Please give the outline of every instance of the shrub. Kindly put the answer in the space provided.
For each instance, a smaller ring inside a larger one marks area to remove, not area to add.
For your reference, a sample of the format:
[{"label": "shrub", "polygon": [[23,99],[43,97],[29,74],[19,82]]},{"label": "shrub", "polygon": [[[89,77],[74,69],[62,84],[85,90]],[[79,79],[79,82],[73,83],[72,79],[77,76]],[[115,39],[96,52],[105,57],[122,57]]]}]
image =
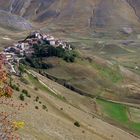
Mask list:
[{"label": "shrub", "polygon": [[35,86],[34,90],[38,91],[38,88],[36,87]]},{"label": "shrub", "polygon": [[25,89],[23,89],[22,92],[23,94],[28,95],[28,91]]},{"label": "shrub", "polygon": [[42,105],[42,109],[43,109],[47,111],[49,110],[47,108],[46,105]]},{"label": "shrub", "polygon": [[39,101],[39,97],[37,96],[35,100],[37,103]]},{"label": "shrub", "polygon": [[31,95],[29,94],[26,96],[29,98],[31,98]]},{"label": "shrub", "polygon": [[72,64],[75,60],[75,59],[77,56],[76,52],[72,51],[66,51],[64,55],[63,54],[63,59],[67,62],[72,62]]},{"label": "shrub", "polygon": [[35,109],[39,109],[39,107],[37,106],[35,106]]},{"label": "shrub", "polygon": [[83,133],[85,133],[84,129],[82,132]]},{"label": "shrub", "polygon": [[24,95],[22,94],[21,93],[19,97],[21,101],[24,101],[25,99]]},{"label": "shrub", "polygon": [[77,122],[74,122],[74,124],[76,127],[80,127],[80,126],[79,122],[75,121]]},{"label": "shrub", "polygon": [[24,95],[27,95],[25,96],[31,98],[31,96],[26,89],[23,89],[22,92]]},{"label": "shrub", "polygon": [[60,108],[60,110],[63,110],[63,108]]},{"label": "shrub", "polygon": [[44,110],[48,108],[44,105],[42,105],[42,107]]},{"label": "shrub", "polygon": [[14,84],[15,85],[11,85],[11,88],[17,91],[21,91],[20,90],[18,86]]}]

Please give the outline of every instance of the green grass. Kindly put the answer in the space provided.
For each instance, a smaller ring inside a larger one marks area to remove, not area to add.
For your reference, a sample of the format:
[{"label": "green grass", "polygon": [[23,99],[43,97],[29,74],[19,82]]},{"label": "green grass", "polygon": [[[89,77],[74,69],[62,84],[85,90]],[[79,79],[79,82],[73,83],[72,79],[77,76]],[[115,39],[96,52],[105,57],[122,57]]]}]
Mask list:
[{"label": "green grass", "polygon": [[101,76],[106,77],[104,78],[110,79],[113,83],[117,83],[122,81],[123,79],[122,75],[120,74],[119,69],[112,69],[108,67],[99,65],[100,64],[93,63],[92,66],[98,70]]},{"label": "green grass", "polygon": [[101,64],[100,64],[97,62],[93,62],[89,63],[88,61],[84,60],[84,61],[79,59],[78,58],[77,63],[88,67],[90,66],[96,70],[98,71],[96,72],[100,73],[98,74],[104,78],[108,79],[112,82],[114,83],[118,83],[122,81],[123,80],[123,76],[122,76],[118,67],[118,65],[115,65],[111,67]]},{"label": "green grass", "polygon": [[115,103],[108,101],[100,99],[97,99],[98,106],[99,104],[101,107],[101,111],[103,112],[103,116],[106,117],[107,117],[112,120],[118,123],[123,126],[127,127],[128,128],[135,133],[139,135],[140,135],[140,122],[137,123],[130,120],[129,119],[128,114],[127,112],[129,107],[128,106],[116,103]]},{"label": "green grass", "polygon": [[112,119],[122,123],[127,123],[129,120],[127,114],[127,107],[125,105],[117,104],[103,100],[98,100],[98,103],[102,106],[104,114],[109,117],[112,118]]},{"label": "green grass", "polygon": [[133,122],[129,124],[129,128],[135,132],[140,135],[140,123],[135,123]]},{"label": "green grass", "polygon": [[49,92],[50,92],[48,88],[40,83],[37,78],[33,76],[30,74],[28,74],[29,79],[36,87],[37,88],[44,91]]},{"label": "green grass", "polygon": [[48,89],[45,85],[41,84],[37,78],[30,74],[28,74],[29,79],[32,83],[32,85],[33,83],[35,87],[50,94],[51,95],[56,97],[62,100],[62,101],[66,101],[65,97],[61,96],[62,95],[57,95]]}]

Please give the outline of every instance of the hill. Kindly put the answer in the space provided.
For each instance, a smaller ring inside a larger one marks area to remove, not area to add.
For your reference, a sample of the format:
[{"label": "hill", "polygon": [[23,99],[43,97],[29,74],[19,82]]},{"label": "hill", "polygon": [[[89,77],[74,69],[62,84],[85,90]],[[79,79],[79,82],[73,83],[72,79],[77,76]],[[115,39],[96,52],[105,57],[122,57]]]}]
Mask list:
[{"label": "hill", "polygon": [[[138,29],[139,25],[139,19],[140,15],[139,8],[139,4],[138,0],[133,1],[131,0],[118,0],[117,2],[114,0],[98,0],[100,1],[92,0],[87,0],[83,1],[79,0],[59,0],[61,1],[53,0],[26,0],[28,1],[20,0],[12,0],[14,1],[6,0],[0,0],[0,13],[6,12],[4,17],[10,20],[14,18],[9,19],[9,12],[12,18],[14,14],[15,15],[19,17],[16,21],[17,24],[18,20],[22,22],[21,25],[21,29],[25,29],[29,27],[30,27],[27,21],[23,20],[21,17],[31,22],[38,23],[45,23],[42,25],[49,25],[50,23],[56,25],[57,27],[60,26],[67,28],[71,28],[77,29],[79,26],[78,31],[85,29],[89,32],[89,30],[94,31],[99,31],[99,29],[102,31],[117,31],[123,30],[123,28],[131,28],[135,30]],[[3,24],[7,22],[2,23],[3,19],[1,17],[2,21],[0,23]],[[11,26],[16,26],[11,22]]]},{"label": "hill", "polygon": [[[34,42],[36,48],[27,51],[36,50],[32,57],[28,57],[29,62],[27,62],[27,58],[22,56],[14,55],[7,65],[7,70],[14,69],[22,73],[17,76],[12,73],[9,73],[12,83],[11,87],[15,90],[13,99],[14,103],[26,104],[19,115],[17,119],[25,121],[25,128],[17,130],[22,139],[39,140],[75,140],[79,139],[84,140],[89,140],[94,138],[96,140],[126,140],[139,140],[140,132],[140,95],[140,58],[139,56],[140,50],[139,46],[140,42],[140,4],[139,0],[0,0],[0,49],[17,46],[17,52],[24,53],[19,48],[20,44],[25,43],[25,49],[30,48],[29,44]],[[31,32],[36,30],[41,33],[53,36],[61,42],[62,41],[72,45],[76,54],[72,51],[54,48],[50,44],[46,44],[41,40],[28,38],[28,43],[25,39]],[[23,64],[19,63],[17,57],[26,58]],[[0,109],[2,111],[7,109],[4,105]]]}]

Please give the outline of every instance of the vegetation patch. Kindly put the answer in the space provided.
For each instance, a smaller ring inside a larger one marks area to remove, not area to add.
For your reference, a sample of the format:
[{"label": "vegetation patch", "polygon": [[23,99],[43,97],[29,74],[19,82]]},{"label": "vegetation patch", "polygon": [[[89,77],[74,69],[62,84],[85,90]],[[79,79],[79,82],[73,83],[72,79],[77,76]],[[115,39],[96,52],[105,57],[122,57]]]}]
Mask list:
[{"label": "vegetation patch", "polygon": [[[61,58],[67,62],[71,62],[69,63],[75,62],[75,60],[78,55],[76,51],[72,50],[66,50],[61,47],[56,47],[56,48],[50,45],[46,44],[45,45],[43,44],[39,45],[35,44],[33,47],[35,51],[34,50],[34,55],[29,57],[29,56],[24,59],[26,60],[22,60],[22,62],[23,64],[30,65],[32,67],[41,69],[45,69],[52,68],[52,65],[48,63],[43,61],[44,58],[52,57],[56,57]],[[25,70],[23,66],[24,65],[20,65],[19,69],[21,73],[24,73]]]},{"label": "vegetation patch", "polygon": [[42,109],[48,111],[48,109],[46,105],[42,105]]},{"label": "vegetation patch", "polygon": [[66,98],[64,96],[58,95],[57,95],[48,89],[47,86],[44,85],[39,82],[38,78],[33,76],[30,74],[28,74],[29,78],[31,81],[36,87],[36,88],[44,91],[50,94],[51,95],[52,95],[64,101],[66,101]]},{"label": "vegetation patch", "polygon": [[80,127],[80,123],[77,121],[75,123],[74,121],[74,125],[77,127]]},{"label": "vegetation patch", "polygon": [[17,91],[20,91],[19,86],[14,84],[12,85],[11,83],[10,87],[11,85],[11,88]]},{"label": "vegetation patch", "polygon": [[38,110],[40,108],[38,106],[34,106],[36,107],[34,108]]},{"label": "vegetation patch", "polygon": [[122,75],[120,73],[118,68],[114,69],[112,69],[106,66],[102,66],[98,64],[94,63],[93,62],[92,66],[97,69],[102,76],[108,78],[109,79],[114,83],[116,83],[122,81],[123,79]]},{"label": "vegetation patch", "polygon": [[22,102],[23,101],[25,100],[25,96],[22,94],[20,94],[19,98]]},{"label": "vegetation patch", "polygon": [[37,103],[39,101],[39,97],[37,96],[35,100]]},{"label": "vegetation patch", "polygon": [[25,96],[30,98],[31,96],[26,89],[23,89],[22,92]]},{"label": "vegetation patch", "polygon": [[128,112],[129,107],[128,106],[116,103],[115,103],[108,101],[100,99],[97,99],[97,103],[100,107],[101,108],[101,112],[103,112],[103,117],[107,117],[112,120],[118,123],[123,126],[124,126],[128,128],[134,132],[138,134],[140,134],[140,122],[135,122],[129,119]]},{"label": "vegetation patch", "polygon": [[35,85],[36,89],[38,89],[48,92],[50,92],[48,88],[40,83],[37,77],[35,77],[30,74],[28,74],[29,80]]},{"label": "vegetation patch", "polygon": [[117,104],[110,102],[109,102],[105,100],[98,99],[97,101],[103,110],[104,115],[109,117],[119,122],[123,123],[127,123],[129,120],[127,114],[127,107],[125,105]]}]

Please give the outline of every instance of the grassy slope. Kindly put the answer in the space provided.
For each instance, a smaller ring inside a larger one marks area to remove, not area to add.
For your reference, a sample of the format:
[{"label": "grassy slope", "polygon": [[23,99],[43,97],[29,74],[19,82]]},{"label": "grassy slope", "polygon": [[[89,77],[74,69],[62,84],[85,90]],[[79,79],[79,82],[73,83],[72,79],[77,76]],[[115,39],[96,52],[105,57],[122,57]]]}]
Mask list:
[{"label": "grassy slope", "polygon": [[[102,117],[107,117],[112,120],[115,121],[115,122],[120,124],[120,126],[124,126],[128,128],[128,129],[133,131],[133,132],[138,134],[139,136],[140,132],[140,121],[135,122],[132,120],[130,120],[130,117],[128,113],[129,107],[130,106],[115,103],[103,100],[101,100],[97,99],[97,104],[100,108],[100,110],[103,115]],[[41,89],[43,89],[45,88],[41,86],[36,79],[29,75],[31,81]],[[133,114],[133,117],[137,116],[139,112],[138,112],[139,110]]]},{"label": "grassy slope", "polygon": [[106,116],[111,119],[117,122],[122,125],[123,125],[133,131],[139,134],[140,134],[140,122],[135,122],[129,119],[129,116],[128,111],[129,107],[125,105],[115,103],[103,100],[97,100],[97,103],[100,105],[101,109],[102,113],[103,111],[103,116]]},{"label": "grassy slope", "polygon": [[38,81],[38,79],[30,74],[28,74],[28,81],[29,79],[32,83],[33,84],[34,84],[36,88],[48,93],[49,94],[62,100],[65,101],[65,98],[63,96],[59,95],[57,95],[53,92],[48,89],[47,86],[44,85]]},{"label": "grassy slope", "polygon": [[[25,101],[23,102],[19,101],[18,97],[20,93],[21,92],[15,92],[14,96],[16,96],[14,100],[16,102],[22,103],[23,104],[27,102],[28,106],[24,108],[18,117],[19,120],[24,120],[26,124],[25,128],[24,129],[20,129],[19,134],[20,134],[22,138],[26,139],[43,140],[62,140],[62,138],[75,139],[88,140],[93,138],[100,140],[104,140],[109,139],[112,134],[114,135],[114,140],[117,140],[118,136],[121,139],[125,138],[129,140],[133,139],[136,140],[136,138],[127,133],[123,131],[121,131],[115,127],[101,121],[96,118],[93,118],[93,116],[74,107],[70,105],[65,102],[63,102],[58,98],[55,97],[50,94],[48,94],[48,89],[42,87],[38,81],[29,75],[24,77],[29,83],[26,85],[20,81],[19,81],[17,77],[15,77],[13,82],[18,83],[20,86],[20,90],[26,88],[31,96],[31,98],[29,98],[25,97]],[[79,121],[81,125],[79,128],[75,127],[73,124],[75,120]],[[76,94],[77,95],[73,94],[70,96],[76,96],[78,97],[74,99],[78,102],[80,98],[84,98]],[[48,111],[43,110],[42,107],[44,103],[47,107]],[[34,101],[37,95],[39,98],[39,102]],[[107,128],[111,130],[109,131],[104,131],[103,127],[104,128]],[[38,85],[38,89],[37,91],[33,88],[37,85]],[[35,109],[35,105],[39,107],[39,110]],[[113,131],[115,131],[115,134],[113,134]],[[91,125],[89,124],[93,124],[93,126]],[[81,107],[84,108],[84,106]],[[79,106],[79,101],[78,104]]]},{"label": "grassy slope", "polygon": [[[114,97],[117,95],[111,93],[114,93],[117,91],[114,91],[115,86],[118,85],[123,82],[123,77],[120,73],[118,68],[115,66],[107,66],[105,61],[102,59],[101,58],[101,63],[95,60],[95,61],[90,62],[87,60],[85,60],[77,59],[76,63],[67,63],[59,59],[55,58],[49,58],[47,61],[47,63],[49,63],[53,64],[53,68],[45,70],[47,73],[56,77],[59,79],[61,79],[65,80],[77,88],[82,90],[92,95],[98,95],[101,93],[105,93],[101,95],[105,97],[106,97],[107,94],[113,97],[114,95]],[[107,91],[106,89],[110,89],[110,91],[109,90]],[[110,94],[109,92],[111,91],[112,89],[112,91]]]}]

